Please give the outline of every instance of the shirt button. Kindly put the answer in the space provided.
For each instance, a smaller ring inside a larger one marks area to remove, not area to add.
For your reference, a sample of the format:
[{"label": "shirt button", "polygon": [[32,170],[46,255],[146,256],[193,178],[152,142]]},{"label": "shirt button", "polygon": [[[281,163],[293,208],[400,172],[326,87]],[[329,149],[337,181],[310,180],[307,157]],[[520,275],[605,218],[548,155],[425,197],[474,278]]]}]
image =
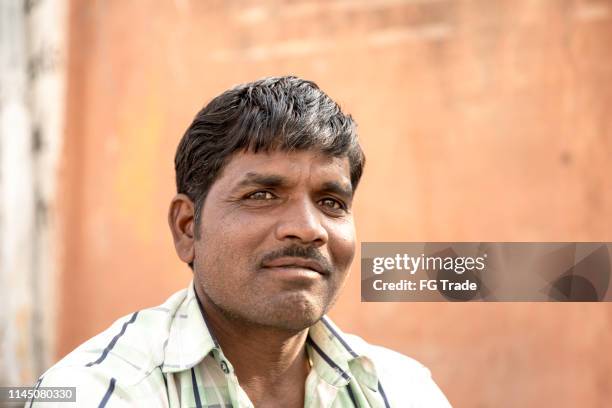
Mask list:
[{"label": "shirt button", "polygon": [[222,370],[225,374],[229,374],[229,369],[226,362],[225,361],[221,361],[220,364],[220,366]]}]

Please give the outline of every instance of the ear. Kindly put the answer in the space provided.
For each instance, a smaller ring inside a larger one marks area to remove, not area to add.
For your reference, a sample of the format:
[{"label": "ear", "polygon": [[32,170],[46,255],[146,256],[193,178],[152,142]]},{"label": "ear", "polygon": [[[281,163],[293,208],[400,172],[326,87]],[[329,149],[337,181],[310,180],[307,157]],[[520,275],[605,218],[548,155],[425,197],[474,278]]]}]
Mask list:
[{"label": "ear", "polygon": [[184,262],[190,264],[194,259],[194,251],[195,231],[194,212],[195,208],[194,204],[189,197],[184,194],[177,194],[173,199],[170,205],[168,216],[168,221],[173,238],[176,251],[180,259]]}]

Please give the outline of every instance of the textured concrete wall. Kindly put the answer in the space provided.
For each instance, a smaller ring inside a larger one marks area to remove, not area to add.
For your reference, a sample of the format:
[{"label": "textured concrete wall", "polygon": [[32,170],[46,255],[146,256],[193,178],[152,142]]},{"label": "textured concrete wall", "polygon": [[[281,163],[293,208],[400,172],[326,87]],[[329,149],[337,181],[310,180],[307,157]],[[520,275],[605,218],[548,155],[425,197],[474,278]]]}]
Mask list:
[{"label": "textured concrete wall", "polygon": [[54,212],[57,161],[62,139],[64,112],[64,36],[66,2],[62,0],[40,0],[36,1],[0,1],[0,385],[25,385],[33,383],[33,379],[53,361],[55,350],[57,262],[55,248],[58,243]]},{"label": "textured concrete wall", "polygon": [[[447,1],[425,0],[250,2],[177,0],[173,2],[73,1],[71,11],[67,138],[63,165],[62,214],[65,237],[58,355],[62,355],[122,314],[158,303],[190,280],[190,271],[176,260],[165,219],[168,204],[174,192],[172,159],[177,142],[196,111],[213,96],[233,84],[269,75],[292,73],[315,80],[357,118],[369,164],[355,204],[359,237],[362,241],[427,240],[519,241],[612,240],[612,189],[610,184],[612,141],[612,1]],[[459,407],[605,406],[612,390],[612,355],[604,351],[612,340],[612,309],[605,304],[360,304],[357,264],[332,317],[347,330],[406,353],[427,364],[453,404]]]}]

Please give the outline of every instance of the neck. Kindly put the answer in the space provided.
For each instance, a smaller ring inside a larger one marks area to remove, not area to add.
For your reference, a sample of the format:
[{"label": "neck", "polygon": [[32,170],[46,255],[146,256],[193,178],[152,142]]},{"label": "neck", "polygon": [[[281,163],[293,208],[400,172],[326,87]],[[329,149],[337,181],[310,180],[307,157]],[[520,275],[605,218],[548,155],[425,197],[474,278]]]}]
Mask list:
[{"label": "neck", "polygon": [[292,395],[300,395],[303,402],[305,381],[310,368],[305,344],[309,329],[298,331],[283,330],[249,323],[228,317],[217,308],[206,295],[196,288],[196,292],[200,300],[208,327],[217,340],[222,349],[223,353],[232,364],[240,384],[255,405],[274,396],[278,393],[282,396],[290,390]]}]

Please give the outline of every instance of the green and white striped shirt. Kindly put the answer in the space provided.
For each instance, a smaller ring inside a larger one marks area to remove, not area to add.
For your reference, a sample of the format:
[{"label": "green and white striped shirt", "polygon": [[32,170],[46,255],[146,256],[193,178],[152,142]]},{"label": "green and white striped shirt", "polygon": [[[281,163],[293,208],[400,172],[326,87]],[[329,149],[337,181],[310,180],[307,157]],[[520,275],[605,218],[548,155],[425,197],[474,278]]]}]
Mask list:
[{"label": "green and white striped shirt", "polygon": [[[225,357],[219,345],[209,331],[199,307],[192,282],[188,288],[173,295],[162,306],[141,310],[118,320],[110,328],[81,345],[41,376],[35,387],[51,386],[76,387],[77,403],[40,403],[41,407],[62,406],[97,407],[162,407],[245,408],[254,406],[239,383],[231,363]],[[396,352],[367,344],[358,337],[344,334],[325,317],[309,329],[306,348],[313,365],[305,384],[305,407],[451,407],[431,378],[429,370],[417,362]],[[25,406],[38,406],[35,401]]]}]

